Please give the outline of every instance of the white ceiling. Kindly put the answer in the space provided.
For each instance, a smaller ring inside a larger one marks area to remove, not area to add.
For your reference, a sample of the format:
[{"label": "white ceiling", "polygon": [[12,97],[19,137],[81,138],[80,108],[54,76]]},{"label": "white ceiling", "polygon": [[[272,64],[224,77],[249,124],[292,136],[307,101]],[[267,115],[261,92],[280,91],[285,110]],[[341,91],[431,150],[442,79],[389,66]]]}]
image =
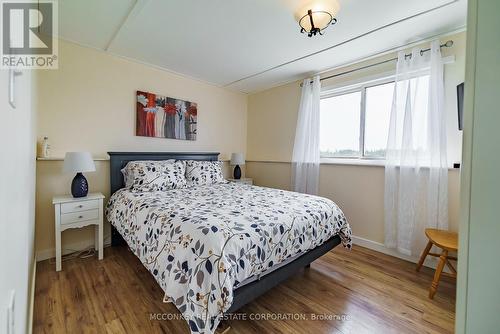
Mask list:
[{"label": "white ceiling", "polygon": [[254,92],[360,59],[413,42],[463,28],[466,20],[466,0],[339,0],[341,9],[337,17],[338,23],[326,30],[324,35],[311,38],[299,33],[299,28],[293,13],[305,0],[151,0],[59,0],[59,33],[61,38],[153,65],[221,86],[244,92]]}]

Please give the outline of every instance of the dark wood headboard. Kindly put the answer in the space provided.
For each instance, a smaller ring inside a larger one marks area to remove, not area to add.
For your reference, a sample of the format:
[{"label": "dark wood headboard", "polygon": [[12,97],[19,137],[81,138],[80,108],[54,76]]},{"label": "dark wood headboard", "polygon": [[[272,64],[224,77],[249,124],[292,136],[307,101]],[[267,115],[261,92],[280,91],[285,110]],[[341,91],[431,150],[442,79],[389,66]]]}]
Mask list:
[{"label": "dark wood headboard", "polygon": [[219,153],[213,152],[108,152],[110,159],[110,176],[111,194],[124,187],[124,179],[121,170],[129,161],[146,160],[167,160],[171,159],[182,160],[193,160],[216,161],[218,160]]}]

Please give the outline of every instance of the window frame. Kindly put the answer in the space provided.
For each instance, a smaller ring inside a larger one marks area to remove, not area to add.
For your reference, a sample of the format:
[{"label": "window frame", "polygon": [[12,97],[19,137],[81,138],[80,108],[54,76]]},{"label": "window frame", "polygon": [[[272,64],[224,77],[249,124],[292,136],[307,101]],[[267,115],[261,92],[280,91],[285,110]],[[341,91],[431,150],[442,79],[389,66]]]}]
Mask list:
[{"label": "window frame", "polygon": [[385,161],[385,157],[365,156],[365,136],[366,114],[366,89],[369,88],[391,83],[395,83],[395,74],[385,76],[375,79],[362,81],[358,83],[335,88],[325,88],[320,94],[320,100],[339,96],[356,92],[361,92],[360,107],[360,116],[359,149],[360,156],[338,156],[330,157],[322,156],[320,151],[320,159],[324,161],[338,160],[345,160],[362,161],[360,160],[369,161]]}]

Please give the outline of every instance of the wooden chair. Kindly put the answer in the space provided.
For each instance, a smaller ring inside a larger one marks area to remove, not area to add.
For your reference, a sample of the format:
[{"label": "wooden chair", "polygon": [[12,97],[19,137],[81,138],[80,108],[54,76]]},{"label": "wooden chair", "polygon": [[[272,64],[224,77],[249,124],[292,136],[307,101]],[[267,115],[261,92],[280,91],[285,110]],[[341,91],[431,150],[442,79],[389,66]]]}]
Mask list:
[{"label": "wooden chair", "polygon": [[[429,255],[440,258],[438,265],[437,265],[434,277],[429,293],[429,298],[433,299],[437,289],[441,275],[447,275],[456,278],[457,274],[456,270],[449,261],[450,260],[457,261],[457,258],[447,254],[450,252],[456,252],[458,249],[458,235],[452,232],[429,228],[424,231],[429,240],[427,245],[422,254],[416,268],[416,272],[420,270],[428,254]],[[430,249],[434,245],[442,249],[442,254],[430,253]],[[447,265],[451,272],[451,274],[444,273],[442,272],[445,265]]]}]

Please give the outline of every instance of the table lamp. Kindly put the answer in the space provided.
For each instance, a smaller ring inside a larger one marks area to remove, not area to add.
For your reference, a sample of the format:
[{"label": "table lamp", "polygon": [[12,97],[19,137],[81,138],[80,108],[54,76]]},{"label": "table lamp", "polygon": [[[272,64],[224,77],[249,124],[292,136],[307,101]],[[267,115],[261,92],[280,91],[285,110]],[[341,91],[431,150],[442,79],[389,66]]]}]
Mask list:
[{"label": "table lamp", "polygon": [[73,179],[71,187],[71,192],[74,198],[84,197],[88,195],[88,183],[85,177],[82,173],[85,172],[92,172],[96,170],[94,162],[90,153],[88,152],[68,152],[65,154],[63,170],[65,172],[72,172],[77,173]]},{"label": "table lamp", "polygon": [[235,166],[234,169],[233,175],[234,179],[240,179],[241,177],[241,170],[239,166],[240,165],[244,165],[245,163],[245,161],[243,153],[232,153],[231,158],[230,164]]}]

